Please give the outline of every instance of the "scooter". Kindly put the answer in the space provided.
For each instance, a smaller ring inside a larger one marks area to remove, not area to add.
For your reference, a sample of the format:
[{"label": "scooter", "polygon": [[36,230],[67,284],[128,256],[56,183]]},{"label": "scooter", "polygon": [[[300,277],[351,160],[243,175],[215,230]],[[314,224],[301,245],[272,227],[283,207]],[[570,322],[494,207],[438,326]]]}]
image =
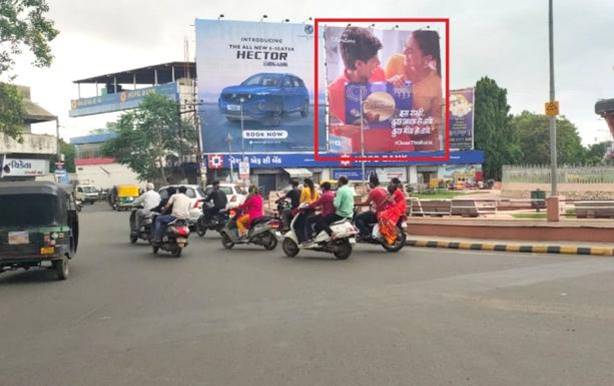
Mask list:
[{"label": "scooter", "polygon": [[292,219],[290,226],[290,230],[284,235],[284,239],[282,243],[282,248],[286,256],[291,258],[294,257],[303,249],[332,253],[337,259],[342,260],[348,259],[352,252],[352,246],[355,242],[355,236],[357,231],[348,218],[333,223],[329,226],[336,238],[332,238],[324,230],[320,231],[308,244],[299,244],[295,224],[297,220],[302,213],[301,209]]},{"label": "scooter", "polygon": [[[205,216],[204,212],[201,216],[200,216],[195,225],[195,229],[198,235],[201,237],[205,236],[207,230],[214,230],[220,232],[224,227],[228,221],[229,218],[227,212],[223,211],[220,211],[212,216]],[[206,204],[210,207],[214,204],[208,203]]]},{"label": "scooter", "polygon": [[[401,216],[397,224],[396,240],[390,245],[381,234],[379,230],[379,224],[376,223],[368,225],[369,232],[369,236],[364,237],[360,236],[357,236],[357,243],[372,244],[380,245],[388,252],[398,252],[405,246],[407,234],[406,233],[407,225],[405,216]],[[352,222],[355,224],[355,220],[357,213],[355,210],[354,214],[354,218]]]},{"label": "scooter", "polygon": [[239,212],[235,210],[230,210],[230,218],[220,232],[222,239],[222,244],[225,249],[231,249],[238,244],[254,244],[263,246],[267,250],[271,250],[275,249],[278,243],[278,238],[283,237],[278,230],[280,224],[279,220],[266,216],[264,216],[252,222],[251,226],[247,233],[244,237],[239,236],[238,229],[236,223],[239,216]]},{"label": "scooter", "polygon": [[290,223],[292,219],[292,209],[291,202],[287,199],[283,198],[277,202],[277,216],[281,222],[280,231],[283,233],[287,232],[290,228]]},{"label": "scooter", "polygon": [[142,206],[132,209],[129,221],[130,225],[130,243],[135,244],[139,238],[145,241],[149,242],[152,236],[153,224],[153,213],[150,212],[145,218],[144,216],[140,229],[136,230],[134,229],[136,220],[136,213],[138,209],[142,209]]},{"label": "scooter", "polygon": [[[157,254],[160,249],[171,253],[175,257],[180,257],[184,248],[188,245],[188,239],[190,232],[187,220],[176,219],[168,224],[165,232],[160,243],[151,242],[154,255]],[[155,215],[153,221],[155,224]]]}]

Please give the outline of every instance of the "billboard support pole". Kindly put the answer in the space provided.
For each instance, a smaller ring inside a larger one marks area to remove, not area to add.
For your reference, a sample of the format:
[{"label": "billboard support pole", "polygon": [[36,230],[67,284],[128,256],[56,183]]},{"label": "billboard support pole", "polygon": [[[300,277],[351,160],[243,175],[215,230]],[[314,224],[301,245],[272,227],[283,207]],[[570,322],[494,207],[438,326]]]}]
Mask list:
[{"label": "billboard support pole", "polygon": [[361,123],[360,127],[361,147],[361,156],[362,158],[361,163],[362,177],[362,181],[366,181],[365,170],[365,163],[364,159],[365,155],[364,142],[364,119],[363,112],[364,114],[362,88],[361,86],[360,91],[360,115]]},{"label": "billboard support pole", "polygon": [[229,131],[226,140],[228,144],[229,159],[230,167],[230,181],[233,182],[234,182],[233,172],[232,153],[232,137]]}]

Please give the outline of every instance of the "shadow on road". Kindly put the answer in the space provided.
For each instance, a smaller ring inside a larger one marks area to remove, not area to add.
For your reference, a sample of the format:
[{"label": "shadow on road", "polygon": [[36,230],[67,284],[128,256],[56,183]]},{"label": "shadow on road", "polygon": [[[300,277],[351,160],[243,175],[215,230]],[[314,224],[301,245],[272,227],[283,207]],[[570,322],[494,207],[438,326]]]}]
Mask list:
[{"label": "shadow on road", "polygon": [[0,286],[5,285],[19,285],[35,283],[54,282],[58,282],[57,276],[55,272],[51,270],[42,268],[32,268],[27,271],[21,270],[6,272],[0,275]]}]

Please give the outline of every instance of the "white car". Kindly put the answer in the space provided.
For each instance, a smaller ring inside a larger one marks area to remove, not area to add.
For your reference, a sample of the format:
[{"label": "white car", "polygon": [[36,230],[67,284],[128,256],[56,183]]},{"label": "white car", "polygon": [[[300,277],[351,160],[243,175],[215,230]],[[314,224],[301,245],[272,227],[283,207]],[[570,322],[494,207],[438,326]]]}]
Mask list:
[{"label": "white car", "polygon": [[171,186],[177,189],[181,186],[186,186],[186,194],[192,201],[190,212],[190,223],[195,223],[198,219],[202,213],[202,199],[206,196],[205,193],[199,185],[178,184],[176,185],[168,185],[163,187],[158,190],[162,200],[168,199],[168,190]]},{"label": "white car", "polygon": [[[230,183],[220,183],[219,186],[221,191],[223,191],[226,195],[228,200],[227,209],[234,208],[244,203],[247,196],[247,193],[243,187]],[[212,190],[212,185],[208,185],[205,190],[205,196]]]}]

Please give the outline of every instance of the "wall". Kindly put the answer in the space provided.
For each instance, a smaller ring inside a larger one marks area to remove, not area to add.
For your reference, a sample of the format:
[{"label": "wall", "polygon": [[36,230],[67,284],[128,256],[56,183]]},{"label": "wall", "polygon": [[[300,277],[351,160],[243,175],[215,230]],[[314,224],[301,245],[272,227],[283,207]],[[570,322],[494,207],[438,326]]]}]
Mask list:
[{"label": "wall", "polygon": [[49,155],[56,154],[57,148],[56,136],[23,133],[23,142],[20,143],[16,140],[9,137],[3,133],[0,133],[0,154],[14,153],[33,154],[47,154]]},{"label": "wall", "polygon": [[138,184],[142,183],[138,179],[137,175],[128,167],[117,163],[109,163],[111,164],[93,165],[85,165],[77,166],[76,177],[79,181],[91,181],[93,185],[100,188],[107,189],[119,184],[126,184],[131,183]]}]

